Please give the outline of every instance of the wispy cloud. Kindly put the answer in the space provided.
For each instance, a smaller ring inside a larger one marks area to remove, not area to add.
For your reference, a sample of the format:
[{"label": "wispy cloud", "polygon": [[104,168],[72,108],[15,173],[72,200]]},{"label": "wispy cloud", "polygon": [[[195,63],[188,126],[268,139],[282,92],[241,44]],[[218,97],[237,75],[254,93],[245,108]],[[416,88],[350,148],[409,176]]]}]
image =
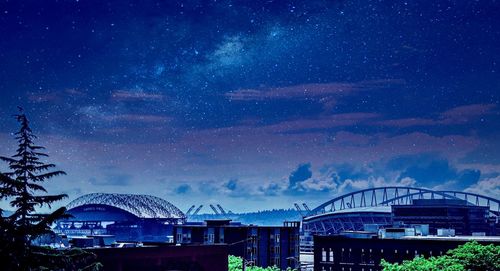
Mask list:
[{"label": "wispy cloud", "polygon": [[111,174],[113,173],[108,173],[103,176],[99,177],[92,177],[89,179],[89,183],[93,185],[102,186],[124,186],[129,185],[131,181],[133,178],[133,176],[129,174],[117,173]]},{"label": "wispy cloud", "polygon": [[449,124],[466,123],[470,121],[492,113],[496,106],[495,104],[472,104],[470,105],[459,106],[451,109],[444,112],[440,115],[440,122],[444,124]]},{"label": "wispy cloud", "polygon": [[265,126],[264,129],[270,132],[278,133],[291,132],[297,132],[301,131],[312,130],[327,129],[337,127],[343,127],[366,123],[380,116],[374,113],[359,113],[353,113],[337,114],[329,116],[317,118],[318,119],[300,119],[288,121],[281,122],[277,124]]},{"label": "wispy cloud", "polygon": [[114,90],[111,94],[111,99],[114,101],[162,101],[166,99],[166,96],[162,94],[158,93],[154,93],[148,92],[141,90]]},{"label": "wispy cloud", "polygon": [[485,195],[491,196],[497,199],[500,195],[500,176],[495,176],[497,177],[483,179],[465,190],[467,192],[475,193]]},{"label": "wispy cloud", "polygon": [[65,100],[66,99],[76,98],[80,98],[85,96],[85,93],[83,91],[73,88],[69,89],[59,90],[48,91],[43,93],[28,93],[27,97],[30,102],[36,103],[57,102],[61,102]]},{"label": "wispy cloud", "polygon": [[496,106],[495,104],[473,104],[467,105],[459,106],[443,112],[439,114],[436,118],[411,118],[393,119],[381,120],[374,123],[374,124],[378,125],[396,127],[402,127],[424,126],[443,125],[448,125],[469,123],[471,121],[476,121],[482,117],[493,113]]},{"label": "wispy cloud", "polygon": [[173,119],[171,117],[155,115],[139,114],[118,114],[116,115],[111,115],[103,116],[103,119],[111,121],[117,121],[134,122],[153,123],[168,122]]},{"label": "wispy cloud", "polygon": [[62,99],[55,93],[44,93],[42,94],[29,94],[28,96],[28,100],[31,102],[37,103],[50,102],[54,102],[59,101]]},{"label": "wispy cloud", "polygon": [[89,121],[106,123],[107,122],[117,122],[140,123],[165,123],[171,121],[172,119],[171,117],[162,115],[144,114],[140,113],[122,113],[121,111],[115,112],[109,111],[106,107],[100,106],[88,106],[80,108],[78,112]]},{"label": "wispy cloud", "polygon": [[285,99],[297,99],[318,98],[322,98],[330,96],[334,96],[341,97],[355,92],[379,89],[404,84],[404,80],[394,79],[383,79],[381,80],[365,81],[349,83],[338,82],[321,84],[307,84],[273,88],[249,89],[242,89],[226,93],[225,96],[229,99],[235,101],[270,100]]}]

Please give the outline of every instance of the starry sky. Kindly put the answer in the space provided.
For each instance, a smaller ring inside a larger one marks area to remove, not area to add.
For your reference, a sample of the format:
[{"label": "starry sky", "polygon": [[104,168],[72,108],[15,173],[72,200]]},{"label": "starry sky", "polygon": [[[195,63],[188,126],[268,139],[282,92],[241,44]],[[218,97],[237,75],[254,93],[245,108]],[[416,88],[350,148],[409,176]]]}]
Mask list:
[{"label": "starry sky", "polygon": [[46,146],[52,162],[69,174],[52,180],[45,185],[51,193],[69,193],[69,200],[93,192],[139,193],[160,196],[185,210],[192,204],[220,203],[224,208],[236,211],[292,207],[294,202],[306,202],[312,207],[342,193],[369,187],[396,185],[472,191],[500,198],[500,2],[495,0],[458,1],[377,1],[373,0],[241,1],[166,1],[36,0],[16,1],[0,0],[0,154],[12,155],[16,149],[12,134],[18,127],[12,116],[18,105],[25,107],[40,144]]}]

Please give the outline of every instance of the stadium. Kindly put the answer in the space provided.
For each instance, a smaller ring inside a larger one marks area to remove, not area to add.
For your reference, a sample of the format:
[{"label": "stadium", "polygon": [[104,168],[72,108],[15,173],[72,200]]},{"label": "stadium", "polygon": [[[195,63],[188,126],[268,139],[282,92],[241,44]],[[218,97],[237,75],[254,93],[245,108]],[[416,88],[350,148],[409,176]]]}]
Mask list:
[{"label": "stadium", "polygon": [[[436,191],[422,188],[406,187],[380,187],[357,191],[340,196],[326,202],[311,210],[303,219],[303,230],[306,235],[311,236],[315,234],[322,235],[328,235],[337,234],[344,231],[364,231],[367,225],[391,225],[399,219],[395,215],[394,209],[400,210],[406,208],[411,216],[401,217],[402,222],[410,221],[416,224],[425,224],[429,221],[443,220],[443,226],[452,226],[466,223],[457,218],[464,217],[476,220],[470,222],[472,228],[463,229],[465,233],[480,231],[488,235],[496,235],[500,233],[499,229],[500,200],[491,197],[459,191]],[[424,213],[431,209],[442,211],[433,217],[426,217]],[[426,206],[415,206],[415,202],[423,202]],[[478,212],[483,216],[477,216]],[[459,212],[462,216],[457,215]]]},{"label": "stadium", "polygon": [[146,195],[91,193],[80,197],[74,200],[67,205],[68,212],[72,217],[58,221],[53,231],[71,236],[114,235],[118,241],[142,241],[161,242],[168,241],[168,236],[172,236],[173,225],[182,224],[186,222],[186,217],[181,210],[169,202],[160,198]]}]

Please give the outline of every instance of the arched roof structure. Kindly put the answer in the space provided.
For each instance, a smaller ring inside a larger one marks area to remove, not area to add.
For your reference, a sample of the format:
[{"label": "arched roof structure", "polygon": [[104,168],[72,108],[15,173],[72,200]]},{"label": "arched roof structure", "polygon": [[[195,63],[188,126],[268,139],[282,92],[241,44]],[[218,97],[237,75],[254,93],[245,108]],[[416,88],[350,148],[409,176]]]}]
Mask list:
[{"label": "arched roof structure", "polygon": [[364,229],[364,225],[371,224],[388,225],[392,222],[390,205],[410,205],[416,199],[440,199],[463,200],[469,205],[488,207],[491,215],[495,217],[500,217],[500,200],[492,197],[478,194],[460,191],[439,191],[423,188],[407,187],[390,186],[386,187],[381,187],[365,189],[338,196],[321,204],[307,213],[303,218],[303,230],[311,233],[330,234],[348,230],[359,231]]},{"label": "arched roof structure", "polygon": [[472,193],[460,191],[438,191],[424,188],[408,187],[389,186],[385,187],[370,188],[349,193],[336,197],[320,205],[309,212],[306,217],[311,216],[328,213],[334,213],[339,210],[354,209],[361,207],[389,206],[395,204],[411,204],[412,199],[437,199],[441,198],[446,199],[461,199],[466,201],[472,205],[489,207],[491,213],[498,215],[500,211],[500,200],[488,196]]},{"label": "arched roof structure", "polygon": [[106,205],[118,208],[134,215],[140,218],[158,218],[162,219],[171,218],[184,219],[185,215],[179,208],[167,201],[158,197],[147,195],[125,194],[94,193],[90,193],[82,196],[74,200],[67,205],[68,210],[86,205]]}]

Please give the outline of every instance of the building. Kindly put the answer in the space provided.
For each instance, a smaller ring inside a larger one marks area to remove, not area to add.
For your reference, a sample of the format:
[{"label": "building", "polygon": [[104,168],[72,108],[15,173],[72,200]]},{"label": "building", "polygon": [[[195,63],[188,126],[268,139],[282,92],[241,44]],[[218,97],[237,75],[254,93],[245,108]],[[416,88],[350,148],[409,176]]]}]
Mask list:
[{"label": "building", "polygon": [[310,235],[319,234],[337,234],[343,231],[363,231],[366,225],[392,225],[391,208],[387,206],[374,206],[372,207],[361,207],[338,210],[331,212],[310,215],[303,218],[303,227],[305,232]]},{"label": "building", "polygon": [[490,220],[489,207],[485,206],[478,206],[470,204],[467,201],[459,199],[414,199],[410,205],[392,205],[392,219],[394,224],[403,224],[407,225],[414,224],[425,224],[429,225],[429,234],[436,235],[438,229],[454,229],[456,235],[470,235],[474,234],[491,235],[495,235],[495,223]]},{"label": "building", "polygon": [[229,254],[245,258],[247,264],[265,267],[272,266],[276,266],[283,270],[289,267],[294,268],[299,267],[299,238],[300,222],[285,222],[283,226],[266,226],[246,225],[228,220],[209,220],[199,223],[187,223],[183,225],[176,225],[174,228],[174,240],[176,244],[227,244],[228,248]]},{"label": "building", "polygon": [[439,256],[444,254],[449,250],[457,247],[469,241],[475,240],[483,244],[493,244],[500,245],[500,237],[470,236],[457,236],[453,237],[443,236],[406,236],[399,238],[378,238],[377,234],[369,232],[351,232],[340,235],[324,236],[314,236],[314,271],[376,271],[381,270],[380,264],[381,258],[391,262],[401,262],[404,260],[411,260],[417,256]]},{"label": "building", "polygon": [[145,195],[92,193],[85,195],[74,200],[67,206],[68,212],[73,217],[57,221],[54,231],[61,234],[65,234],[69,236],[114,235],[117,241],[148,242],[163,242],[172,241],[173,226],[179,224],[184,223],[186,219],[184,214],[175,206],[169,202],[157,197]]},{"label": "building", "polygon": [[500,225],[499,221],[500,209],[500,200],[483,195],[459,191],[439,191],[422,188],[410,187],[400,187],[390,186],[365,189],[341,195],[325,202],[312,210],[303,218],[304,241],[308,241],[306,237],[314,235],[333,235],[345,231],[363,231],[367,225],[390,226],[395,223],[412,224],[429,224],[433,234],[438,228],[452,227],[457,230],[456,235],[462,234],[483,233],[487,235],[495,235],[500,234]]},{"label": "building", "polygon": [[93,248],[88,250],[97,255],[97,261],[103,264],[103,271],[134,271],[141,270],[154,271],[173,270],[206,271],[227,271],[228,267],[228,247],[225,245],[207,245],[185,246],[160,245],[156,246],[132,247],[110,248]]}]

